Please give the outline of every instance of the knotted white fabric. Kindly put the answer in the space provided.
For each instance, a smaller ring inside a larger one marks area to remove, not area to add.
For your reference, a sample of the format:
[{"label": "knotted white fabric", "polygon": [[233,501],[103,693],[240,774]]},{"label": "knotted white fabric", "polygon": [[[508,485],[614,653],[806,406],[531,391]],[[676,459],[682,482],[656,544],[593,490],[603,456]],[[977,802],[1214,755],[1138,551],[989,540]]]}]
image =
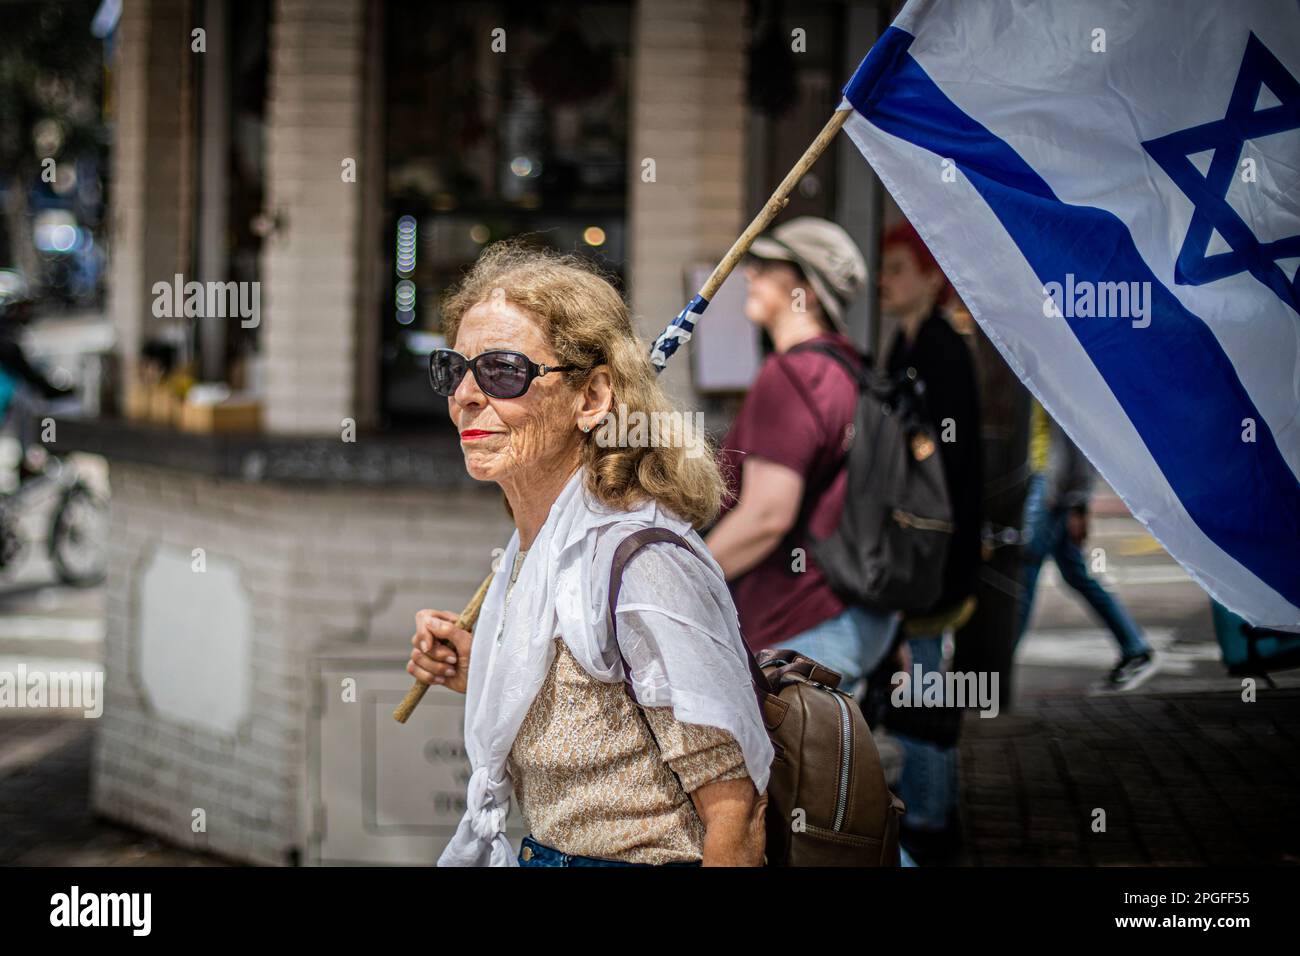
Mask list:
[{"label": "knotted white fabric", "polygon": [[650,544],[626,567],[619,609],[619,642],[633,672],[633,690],[643,706],[671,706],[678,721],[718,727],[729,732],[741,747],[750,777],[761,793],[767,786],[773,751],[754,696],[735,610],[721,570],[689,523],[650,501],[631,511],[610,511],[585,493],[583,468],[577,468],[559,495],[525,558],[505,609],[505,588],[520,544],[517,530],[501,557],[474,630],[464,724],[466,751],[472,767],[465,814],[437,864],[441,866],[518,865],[504,829],[513,786],[505,763],[520,727],[553,662],[555,636],[561,636],[579,664],[597,680],[623,681],[623,666],[607,626],[608,580],[615,548],[630,532],[657,525],[682,535],[700,557],[671,544]]}]

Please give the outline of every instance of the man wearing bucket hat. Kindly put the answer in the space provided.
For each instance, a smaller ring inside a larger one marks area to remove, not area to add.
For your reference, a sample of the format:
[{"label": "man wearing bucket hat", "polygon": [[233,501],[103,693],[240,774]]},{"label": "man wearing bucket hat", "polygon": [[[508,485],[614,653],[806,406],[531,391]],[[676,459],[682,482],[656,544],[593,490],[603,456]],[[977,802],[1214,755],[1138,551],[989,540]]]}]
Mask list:
[{"label": "man wearing bucket hat", "polygon": [[804,343],[830,343],[859,367],[867,361],[848,337],[844,313],[866,284],[866,265],[860,249],[840,226],[822,219],[803,217],[786,222],[755,240],[744,265],[748,286],[745,315],[769,334],[775,350],[764,362],[722,445],[721,460],[730,495],[706,541],[727,578],[739,613],[741,632],[754,651],[771,647],[794,648],[842,674],[841,686],[850,690],[889,653],[897,617],[841,602],[809,555],[807,536],[827,537],[839,523],[847,485],[845,454],[858,396],[857,384],[836,359],[807,347]]},{"label": "man wearing bucket hat", "polygon": [[[749,254],[751,268],[778,262],[791,264],[796,274],[806,280],[816,297],[809,311],[827,322],[826,328],[848,337],[844,316],[847,308],[865,287],[866,265],[861,252],[845,230],[833,222],[813,217],[800,217],[782,225],[757,238],[751,246]],[[747,302],[746,311],[751,320],[767,328],[768,324],[753,311]]]}]

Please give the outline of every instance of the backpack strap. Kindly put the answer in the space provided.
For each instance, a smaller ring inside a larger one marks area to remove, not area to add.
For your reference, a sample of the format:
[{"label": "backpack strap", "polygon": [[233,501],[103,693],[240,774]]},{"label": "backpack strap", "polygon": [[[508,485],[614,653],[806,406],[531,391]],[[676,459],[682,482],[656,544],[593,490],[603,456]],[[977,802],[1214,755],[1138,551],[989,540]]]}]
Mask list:
[{"label": "backpack strap", "polygon": [[882,375],[873,371],[873,361],[870,354],[855,351],[860,364],[856,365],[847,358],[844,351],[826,342],[810,342],[798,343],[787,351],[816,351],[826,355],[840,364],[858,385],[859,393],[870,392],[881,402],[897,402],[901,391],[914,402],[920,402],[922,396],[915,383],[903,376]]},{"label": "backpack strap", "polygon": [[[870,365],[870,357],[858,354],[863,366],[858,367],[848,360],[842,351],[829,343],[809,341],[792,346],[785,354],[801,351],[813,351],[824,354],[832,358],[846,370],[861,392],[870,386],[867,370]],[[774,362],[790,383],[810,413],[815,423],[821,424],[822,414],[811,402],[806,391],[793,375],[784,362],[782,354],[774,354]],[[831,475],[831,481],[838,472],[837,468]]]},{"label": "backpack strap", "polygon": [[[694,548],[682,537],[669,529],[660,527],[649,527],[629,534],[617,547],[611,568],[608,592],[608,620],[610,632],[624,666],[625,681],[631,694],[630,668],[617,641],[617,619],[616,610],[624,569],[629,560],[644,547],[655,542],[671,542],[699,557]],[[771,685],[742,636],[742,646],[745,651],[761,715],[766,719],[767,713],[766,700],[772,692]]]},{"label": "backpack strap", "polygon": [[[808,528],[811,521],[811,513],[816,503],[828,490],[846,466],[848,459],[848,451],[837,451],[833,445],[828,445],[825,454],[830,455],[809,478],[818,478],[817,482],[806,481],[803,495],[794,523],[780,543],[780,547],[788,551],[790,546],[799,544],[809,537]],[[799,343],[787,350],[787,354],[799,351],[822,353],[833,359],[845,369],[857,386],[859,394],[870,387],[869,373],[870,357],[858,353],[863,365],[859,368],[854,365],[841,350],[827,342],[808,341]],[[790,382],[819,427],[824,417],[813,405],[805,390],[782,361],[782,357],[779,353],[775,358],[778,367]]]},{"label": "backpack strap", "polygon": [[861,365],[856,365],[848,359],[842,350],[827,342],[808,341],[799,343],[787,350],[787,354],[797,351],[815,351],[829,356],[841,365],[849,374],[861,389],[868,386],[867,372],[871,364],[870,356],[858,353]]}]

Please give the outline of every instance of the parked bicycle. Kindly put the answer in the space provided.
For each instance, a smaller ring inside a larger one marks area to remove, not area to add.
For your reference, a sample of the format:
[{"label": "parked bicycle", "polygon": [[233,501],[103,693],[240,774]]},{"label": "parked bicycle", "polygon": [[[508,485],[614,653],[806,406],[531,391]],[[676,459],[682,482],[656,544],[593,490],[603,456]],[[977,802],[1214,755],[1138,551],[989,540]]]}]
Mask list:
[{"label": "parked bicycle", "polygon": [[36,438],[37,414],[55,408],[60,401],[71,401],[75,391],[66,383],[54,382],[28,360],[23,344],[22,330],[31,319],[34,297],[25,279],[11,270],[0,270],[0,430],[15,433],[7,439],[19,447],[16,459],[0,477],[0,576],[14,573],[32,546],[44,543],[55,572],[63,583],[88,586],[102,579],[106,566],[107,534],[107,502],[86,479],[77,462],[52,454]]},{"label": "parked bicycle", "polygon": [[0,576],[9,575],[21,565],[31,549],[42,545],[61,583],[77,586],[90,586],[103,580],[107,562],[108,502],[86,479],[76,461],[47,454],[39,471],[32,473],[28,467],[19,470],[27,473],[14,491],[0,495]]}]

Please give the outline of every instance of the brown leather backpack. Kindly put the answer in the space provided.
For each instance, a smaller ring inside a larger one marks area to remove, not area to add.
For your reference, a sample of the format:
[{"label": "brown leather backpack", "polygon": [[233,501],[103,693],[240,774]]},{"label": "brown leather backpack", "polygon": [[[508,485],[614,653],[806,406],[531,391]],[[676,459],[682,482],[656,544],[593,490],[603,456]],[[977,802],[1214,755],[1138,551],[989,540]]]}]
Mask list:
[{"label": "brown leather backpack", "polygon": [[[856,701],[838,688],[841,675],[794,651],[765,650],[757,661],[746,646],[756,697],[775,752],[768,789],[766,857],[769,866],[899,866],[898,828],[905,806],[888,788],[875,744]],[[608,584],[610,634],[616,634],[616,608],[624,566],[639,549],[655,542],[670,542],[695,553],[688,541],[668,529],[655,527],[631,533],[616,549]]]}]

